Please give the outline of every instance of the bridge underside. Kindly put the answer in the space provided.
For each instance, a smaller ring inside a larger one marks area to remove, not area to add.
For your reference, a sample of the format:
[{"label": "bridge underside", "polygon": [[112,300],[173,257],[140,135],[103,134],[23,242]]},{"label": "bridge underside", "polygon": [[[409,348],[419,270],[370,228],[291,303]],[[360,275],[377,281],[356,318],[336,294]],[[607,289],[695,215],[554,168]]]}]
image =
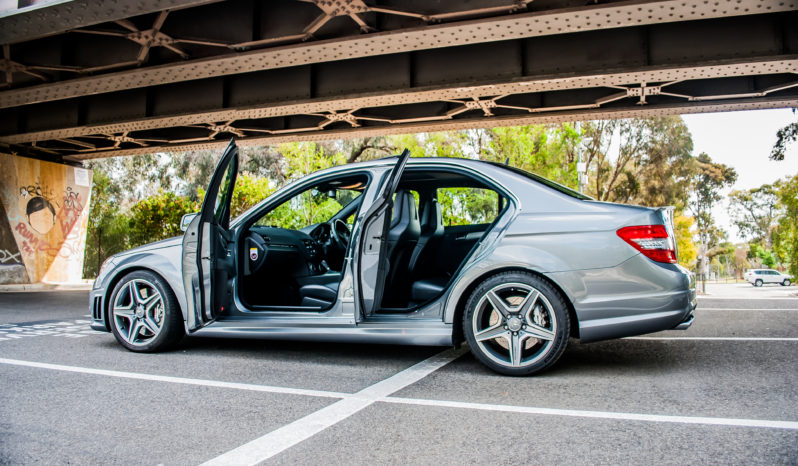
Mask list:
[{"label": "bridge underside", "polygon": [[5,90],[0,91],[0,150],[58,161],[166,151],[181,151],[224,144],[232,135],[245,145],[562,121],[798,106],[798,1],[697,0],[573,2],[563,0],[435,2],[435,11],[425,2],[363,2],[355,0],[206,2],[173,0],[158,3],[174,10],[162,12],[142,1],[125,11],[101,11],[97,15],[114,21],[99,24],[73,12],[60,14],[58,23],[37,10],[0,18],[0,41],[5,43],[0,75],[5,71]]}]

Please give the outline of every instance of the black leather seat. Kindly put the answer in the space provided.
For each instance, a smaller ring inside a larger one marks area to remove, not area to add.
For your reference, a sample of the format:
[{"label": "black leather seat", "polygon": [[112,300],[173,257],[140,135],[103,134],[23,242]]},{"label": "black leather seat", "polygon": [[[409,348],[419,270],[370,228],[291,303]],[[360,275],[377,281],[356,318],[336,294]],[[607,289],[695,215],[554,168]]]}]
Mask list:
[{"label": "black leather seat", "polygon": [[301,298],[300,306],[327,308],[337,299],[338,290],[342,275],[340,272],[328,272],[324,274],[306,277],[299,279],[299,294]]},{"label": "black leather seat", "polygon": [[401,307],[406,304],[410,286],[410,272],[409,268],[410,260],[420,235],[420,224],[415,200],[410,191],[400,190],[395,193],[391,219],[385,243],[387,263],[387,271],[382,303],[384,307]]},{"label": "black leather seat", "polygon": [[411,289],[411,298],[414,302],[421,303],[428,301],[440,295],[444,290],[449,281],[449,277],[435,277],[413,282]]},{"label": "black leather seat", "polygon": [[436,198],[428,197],[423,205],[421,219],[421,234],[410,261],[410,268],[412,275],[416,280],[411,284],[411,300],[417,303],[429,301],[442,293],[448,282],[449,278],[445,276],[434,276],[436,268],[434,262],[434,252],[444,234],[444,229],[441,208]]},{"label": "black leather seat", "polygon": [[413,277],[418,277],[423,276],[425,270],[424,264],[429,263],[430,253],[440,241],[444,234],[444,229],[441,208],[437,200],[433,197],[427,197],[423,202],[421,210],[420,225],[420,235],[415,248],[410,259],[409,268]]}]

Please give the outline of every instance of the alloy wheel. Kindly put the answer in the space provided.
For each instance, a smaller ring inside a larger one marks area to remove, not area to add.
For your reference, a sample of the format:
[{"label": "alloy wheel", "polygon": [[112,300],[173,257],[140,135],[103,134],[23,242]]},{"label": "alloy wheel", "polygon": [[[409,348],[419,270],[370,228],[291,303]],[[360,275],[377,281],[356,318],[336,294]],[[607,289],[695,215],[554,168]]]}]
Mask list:
[{"label": "alloy wheel", "polygon": [[506,283],[491,288],[480,299],[472,316],[471,322],[474,338],[482,353],[495,362],[505,367],[522,368],[535,363],[548,354],[552,348],[557,330],[557,321],[552,305],[543,293],[530,285],[519,283]]},{"label": "alloy wheel", "polygon": [[120,337],[130,344],[136,346],[145,345],[154,339],[161,332],[164,322],[164,304],[162,295],[153,284],[146,280],[140,279],[133,279],[126,283],[115,296],[112,309],[113,317]]}]

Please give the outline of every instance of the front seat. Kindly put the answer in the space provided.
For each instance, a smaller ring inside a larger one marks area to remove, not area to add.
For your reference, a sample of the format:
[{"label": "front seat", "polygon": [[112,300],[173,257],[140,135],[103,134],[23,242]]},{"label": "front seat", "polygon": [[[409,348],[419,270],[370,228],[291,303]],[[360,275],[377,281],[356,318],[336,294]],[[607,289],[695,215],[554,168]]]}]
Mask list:
[{"label": "front seat", "polygon": [[382,303],[384,307],[402,307],[406,306],[410,285],[410,273],[409,264],[420,235],[420,224],[415,200],[411,192],[404,190],[398,190],[393,201],[392,215],[387,234],[385,243],[387,263],[387,270]]}]

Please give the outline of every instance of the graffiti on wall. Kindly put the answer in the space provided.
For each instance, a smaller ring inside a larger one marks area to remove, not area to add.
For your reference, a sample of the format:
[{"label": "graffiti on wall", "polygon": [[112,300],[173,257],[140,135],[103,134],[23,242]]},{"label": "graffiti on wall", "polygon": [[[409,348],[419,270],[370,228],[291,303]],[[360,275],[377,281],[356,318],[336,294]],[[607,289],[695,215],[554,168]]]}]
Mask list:
[{"label": "graffiti on wall", "polygon": [[[0,197],[6,207],[3,217],[11,233],[19,262],[24,266],[28,281],[76,282],[81,279],[90,189],[90,172],[84,169],[18,157],[2,155],[0,159],[0,176],[4,187]],[[19,277],[13,278],[5,277],[0,270],[0,282],[20,281]]]}]

